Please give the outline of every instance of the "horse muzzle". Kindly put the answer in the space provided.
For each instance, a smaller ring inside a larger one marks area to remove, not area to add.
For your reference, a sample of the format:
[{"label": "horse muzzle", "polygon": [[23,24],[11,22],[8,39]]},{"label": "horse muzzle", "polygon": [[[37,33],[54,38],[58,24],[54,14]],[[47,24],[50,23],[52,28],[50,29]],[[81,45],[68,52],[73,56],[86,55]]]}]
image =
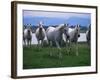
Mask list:
[{"label": "horse muzzle", "polygon": [[42,28],[39,29],[42,30]]},{"label": "horse muzzle", "polygon": [[70,36],[68,34],[67,38],[69,39]]},{"label": "horse muzzle", "polygon": [[80,35],[77,36],[80,37]]}]

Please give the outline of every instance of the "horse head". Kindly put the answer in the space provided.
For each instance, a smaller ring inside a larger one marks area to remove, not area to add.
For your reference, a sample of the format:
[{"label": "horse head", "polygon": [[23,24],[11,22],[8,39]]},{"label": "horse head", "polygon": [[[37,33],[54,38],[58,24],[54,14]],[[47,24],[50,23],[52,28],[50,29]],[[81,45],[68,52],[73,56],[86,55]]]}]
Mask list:
[{"label": "horse head", "polygon": [[69,37],[69,32],[68,34],[69,28],[69,24],[65,24],[64,33],[66,36],[68,40]]},{"label": "horse head", "polygon": [[78,36],[79,38],[80,36],[80,25],[78,23],[75,28],[75,32]]},{"label": "horse head", "polygon": [[43,24],[41,20],[38,25],[39,30],[42,30],[43,26]]},{"label": "horse head", "polygon": [[30,35],[31,35],[32,29],[32,25],[30,24],[28,24],[26,30],[27,28],[27,34]]}]

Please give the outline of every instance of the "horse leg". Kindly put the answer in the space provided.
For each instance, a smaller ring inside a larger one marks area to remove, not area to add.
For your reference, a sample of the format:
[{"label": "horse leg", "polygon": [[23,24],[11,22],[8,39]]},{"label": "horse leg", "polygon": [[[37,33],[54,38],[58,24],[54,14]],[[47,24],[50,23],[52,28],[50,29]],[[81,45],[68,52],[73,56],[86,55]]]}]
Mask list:
[{"label": "horse leg", "polygon": [[43,48],[43,40],[41,40],[41,45]]},{"label": "horse leg", "polygon": [[67,54],[69,53],[69,44],[67,40],[66,41],[65,45]]},{"label": "horse leg", "polygon": [[26,38],[25,37],[23,41],[24,41],[25,48],[26,46]]},{"label": "horse leg", "polygon": [[[48,41],[50,46],[51,47],[48,47],[53,49],[53,45],[52,41]],[[52,50],[50,50],[49,54],[50,52],[50,56],[54,55],[52,54]]]},{"label": "horse leg", "polygon": [[32,37],[30,40],[30,47],[32,44]]},{"label": "horse leg", "polygon": [[29,48],[29,40],[27,38],[27,45]]},{"label": "horse leg", "polygon": [[38,41],[38,45],[37,46],[39,51],[41,48],[41,43],[39,39]]},{"label": "horse leg", "polygon": [[69,45],[68,50],[69,51],[67,51],[69,56],[70,53],[71,55],[72,43],[70,39],[69,42],[68,47]]},{"label": "horse leg", "polygon": [[40,42],[38,39],[38,43],[37,46],[39,46]]},{"label": "horse leg", "polygon": [[57,40],[56,42],[55,40],[57,48],[60,49],[61,49],[59,44]]},{"label": "horse leg", "polygon": [[25,46],[27,46],[27,42],[25,38]]},{"label": "horse leg", "polygon": [[29,42],[29,46],[31,47],[31,39]]},{"label": "horse leg", "polygon": [[54,41],[56,42],[57,49],[58,47],[59,54],[59,58],[62,58],[61,49],[59,44],[58,41]]},{"label": "horse leg", "polygon": [[25,46],[25,40],[23,38],[23,43]]},{"label": "horse leg", "polygon": [[78,42],[76,42],[76,56],[80,55],[78,53]]},{"label": "horse leg", "polygon": [[26,45],[25,40],[24,38],[23,43],[24,41],[24,45]]}]

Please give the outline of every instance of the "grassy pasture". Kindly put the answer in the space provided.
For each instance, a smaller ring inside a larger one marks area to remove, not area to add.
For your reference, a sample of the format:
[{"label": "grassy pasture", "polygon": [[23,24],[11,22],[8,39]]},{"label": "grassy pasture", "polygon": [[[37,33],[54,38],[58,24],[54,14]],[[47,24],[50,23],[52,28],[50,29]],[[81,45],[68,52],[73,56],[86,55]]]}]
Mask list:
[{"label": "grassy pasture", "polygon": [[[63,57],[61,58],[63,59],[59,59],[58,56],[58,49],[56,47],[52,48],[48,47],[42,47],[38,48],[38,47],[34,45],[30,47],[23,47],[23,69],[28,69],[43,68],[50,68],[65,67],[69,67],[84,66],[90,66],[91,64],[91,57],[90,50],[89,46],[85,43],[80,43],[78,44],[79,50],[79,56],[76,56],[75,53],[75,47],[72,48],[71,53],[72,54],[68,55],[67,50],[66,46],[65,48],[64,46],[61,51]],[[53,54],[53,56],[50,56],[50,52],[54,53]]]}]

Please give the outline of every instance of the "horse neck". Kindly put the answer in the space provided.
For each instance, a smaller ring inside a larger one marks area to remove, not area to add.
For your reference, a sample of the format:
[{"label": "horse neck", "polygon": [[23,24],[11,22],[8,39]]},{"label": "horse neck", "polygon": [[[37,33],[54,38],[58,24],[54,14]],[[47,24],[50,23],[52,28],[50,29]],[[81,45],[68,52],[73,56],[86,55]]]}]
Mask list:
[{"label": "horse neck", "polygon": [[60,29],[64,26],[59,26],[55,28],[58,30]]},{"label": "horse neck", "polygon": [[55,28],[57,29],[56,30],[60,32],[60,33],[64,33],[63,32],[61,29],[61,28],[64,29],[64,26],[59,26]]}]

